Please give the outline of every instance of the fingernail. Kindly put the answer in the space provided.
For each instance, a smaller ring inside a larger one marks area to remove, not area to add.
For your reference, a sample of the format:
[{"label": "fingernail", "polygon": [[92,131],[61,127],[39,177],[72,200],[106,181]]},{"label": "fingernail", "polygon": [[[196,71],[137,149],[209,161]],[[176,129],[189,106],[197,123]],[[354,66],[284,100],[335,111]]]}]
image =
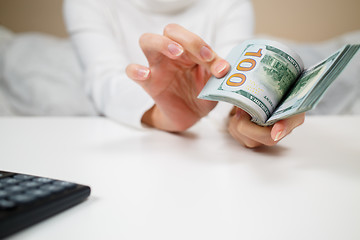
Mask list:
[{"label": "fingernail", "polygon": [[168,49],[171,54],[175,56],[180,56],[183,52],[184,51],[182,47],[181,46],[177,44],[172,43],[168,45]]},{"label": "fingernail", "polygon": [[226,62],[221,61],[215,68],[215,72],[219,74],[223,72],[227,67],[227,66]]},{"label": "fingernail", "polygon": [[215,56],[215,55],[212,50],[211,51],[208,47],[204,46],[200,49],[200,55],[203,59],[204,60],[208,62],[213,60]]},{"label": "fingernail", "polygon": [[145,68],[140,68],[136,70],[138,71],[137,72],[138,80],[146,80],[148,77],[150,73],[150,70]]},{"label": "fingernail", "polygon": [[282,139],[285,135],[285,131],[279,131],[276,135],[274,139],[275,142],[277,142]]}]

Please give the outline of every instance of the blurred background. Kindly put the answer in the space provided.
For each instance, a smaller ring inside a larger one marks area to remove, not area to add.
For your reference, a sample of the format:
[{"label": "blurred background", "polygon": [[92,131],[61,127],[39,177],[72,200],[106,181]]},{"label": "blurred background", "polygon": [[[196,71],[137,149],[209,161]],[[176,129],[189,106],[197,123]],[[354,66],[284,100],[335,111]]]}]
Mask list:
[{"label": "blurred background", "polygon": [[[304,41],[311,42],[325,40],[339,35],[348,32],[360,29],[360,0],[257,0],[253,0],[256,17],[256,33],[271,35],[281,38],[304,42]],[[34,31],[49,33],[61,37],[67,36],[63,22],[62,13],[62,4],[63,0],[0,0],[0,24],[10,29],[15,32]]]}]

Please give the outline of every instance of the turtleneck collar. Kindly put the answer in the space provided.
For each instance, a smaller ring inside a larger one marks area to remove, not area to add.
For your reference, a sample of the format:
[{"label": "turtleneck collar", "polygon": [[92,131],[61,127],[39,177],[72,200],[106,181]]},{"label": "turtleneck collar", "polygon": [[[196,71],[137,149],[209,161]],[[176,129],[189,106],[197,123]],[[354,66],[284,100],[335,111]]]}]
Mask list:
[{"label": "turtleneck collar", "polygon": [[181,11],[185,9],[198,0],[130,0],[140,8],[148,11],[167,14],[176,13]]}]

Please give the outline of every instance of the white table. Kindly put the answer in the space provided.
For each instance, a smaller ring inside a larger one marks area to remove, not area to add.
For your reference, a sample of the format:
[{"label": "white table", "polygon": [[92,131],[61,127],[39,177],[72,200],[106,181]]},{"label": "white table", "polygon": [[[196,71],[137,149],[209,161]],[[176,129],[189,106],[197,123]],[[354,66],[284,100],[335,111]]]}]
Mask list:
[{"label": "white table", "polygon": [[360,116],[354,117],[308,117],[305,124],[296,130],[276,147],[253,150],[244,148],[231,139],[225,132],[219,131],[209,120],[204,120],[183,135],[170,134],[154,130],[134,130],[102,118],[0,118],[0,157],[1,169],[73,181],[91,186],[92,193],[89,199],[83,203],[15,235],[10,239],[90,239],[183,240],[188,239],[205,240],[248,240],[340,239],[360,240]]}]

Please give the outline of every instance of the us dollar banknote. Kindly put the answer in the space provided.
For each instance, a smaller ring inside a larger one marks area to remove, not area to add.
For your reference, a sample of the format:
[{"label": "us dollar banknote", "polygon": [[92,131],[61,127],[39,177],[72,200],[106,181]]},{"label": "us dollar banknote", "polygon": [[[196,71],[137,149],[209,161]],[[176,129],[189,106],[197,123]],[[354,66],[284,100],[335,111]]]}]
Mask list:
[{"label": "us dollar banknote", "polygon": [[231,64],[231,69],[226,76],[220,79],[213,77],[209,80],[199,95],[199,98],[208,100],[228,102],[244,110],[252,117],[252,121],[262,126],[272,125],[277,121],[311,109],[315,106],[327,88],[345,67],[359,48],[359,45],[347,45],[317,65],[305,70],[303,63],[299,55],[287,47],[275,41],[263,40],[250,40],[243,43],[232,50],[226,60]]}]

